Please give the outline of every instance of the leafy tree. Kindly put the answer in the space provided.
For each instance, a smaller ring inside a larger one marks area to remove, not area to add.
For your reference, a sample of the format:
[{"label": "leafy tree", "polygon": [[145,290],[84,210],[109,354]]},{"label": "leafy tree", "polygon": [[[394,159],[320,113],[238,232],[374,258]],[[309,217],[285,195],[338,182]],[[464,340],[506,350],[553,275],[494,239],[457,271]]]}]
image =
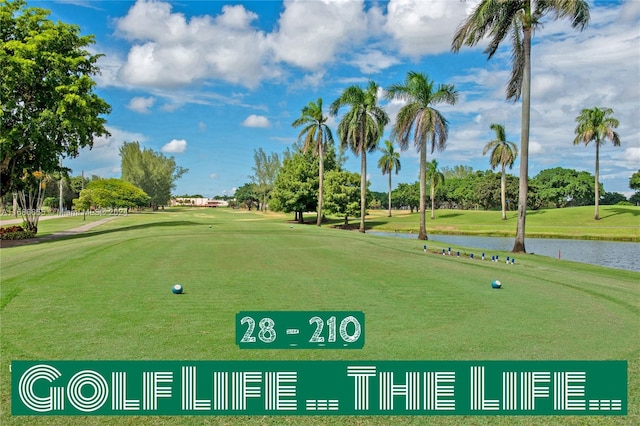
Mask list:
[{"label": "leafy tree", "polygon": [[500,206],[500,175],[488,170],[486,171],[476,171],[473,181],[474,183],[474,197],[476,205],[480,205],[484,210],[488,210],[494,207],[497,208]]},{"label": "leafy tree", "polygon": [[174,157],[167,157],[148,148],[140,149],[139,142],[124,142],[119,151],[121,158],[122,179],[133,184],[141,189],[149,195],[152,209],[157,210],[159,206],[164,206],[168,204],[171,198],[171,192],[175,187],[175,181],[189,170],[176,165]]},{"label": "leafy tree", "polygon": [[[591,205],[595,191],[594,176],[590,173],[586,171],[576,171],[572,170],[574,177],[570,182],[567,189],[570,197],[570,201],[569,205],[574,206],[584,206]],[[601,198],[605,193],[604,187],[599,182],[598,187],[598,198]]]},{"label": "leafy tree", "polygon": [[303,212],[313,211],[317,209],[318,179],[318,163],[311,152],[304,153],[300,151],[290,154],[286,154],[275,182],[271,203],[274,211],[294,212],[299,223],[304,223]]},{"label": "leafy tree", "polygon": [[512,69],[506,92],[506,98],[515,102],[522,96],[522,104],[520,162],[520,181],[516,237],[512,252],[525,252],[525,227],[527,203],[530,119],[531,81],[531,45],[534,31],[542,25],[542,18],[547,15],[551,15],[552,19],[568,18],[573,28],[585,29],[590,19],[589,6],[586,0],[513,0],[509,1],[493,0],[482,0],[474,9],[471,15],[457,28],[452,43],[452,51],[459,52],[463,45],[475,46],[486,36],[491,39],[484,52],[490,60],[508,35],[512,43]]},{"label": "leafy tree", "polygon": [[467,209],[473,207],[478,203],[477,186],[477,182],[479,178],[479,174],[483,173],[477,171],[464,177],[457,177],[447,178],[442,187],[445,194],[446,194],[445,199],[451,207],[463,209]]},{"label": "leafy tree", "polygon": [[471,166],[457,165],[452,167],[446,166],[441,169],[441,170],[444,175],[446,179],[455,178],[455,177],[459,178],[463,178],[473,173],[473,169]]},{"label": "leafy tree", "polygon": [[28,8],[24,0],[0,0],[0,68],[2,72],[0,83],[0,195],[22,188],[25,183],[22,178],[25,173],[41,172],[47,174],[60,170],[60,157],[77,157],[81,147],[92,146],[94,137],[108,135],[102,115],[110,112],[110,106],[93,92],[95,85],[92,76],[99,72],[96,62],[101,55],[93,55],[86,49],[94,43],[94,36],[80,36],[80,27],[59,22],[55,23],[48,19],[49,11],[38,8]]},{"label": "leafy tree", "polygon": [[414,144],[420,156],[420,226],[418,239],[427,240],[425,217],[426,203],[426,166],[427,146],[429,142],[432,154],[436,148],[439,152],[445,149],[448,132],[448,123],[444,116],[437,110],[433,106],[443,103],[454,105],[458,98],[458,94],[453,85],[442,84],[436,87],[426,74],[412,72],[408,72],[404,83],[391,85],[387,90],[387,99],[399,99],[408,103],[399,110],[391,135],[393,140],[398,140],[401,150],[408,149],[409,139],[413,138]]},{"label": "leafy tree", "polygon": [[415,210],[417,210],[420,203],[420,194],[419,181],[412,184],[404,183],[399,183],[396,189],[392,191],[392,196],[393,204],[398,208],[409,208],[411,213]]},{"label": "leafy tree", "polygon": [[318,156],[319,173],[318,204],[317,225],[321,226],[322,219],[323,197],[324,173],[324,155],[328,144],[333,144],[333,137],[330,127],[326,124],[328,117],[323,115],[323,102],[321,97],[315,103],[311,102],[306,106],[302,108],[301,116],[292,123],[292,127],[297,127],[304,126],[299,135],[297,140],[302,141],[302,148],[303,152],[311,151]]},{"label": "leafy tree", "polygon": [[253,168],[254,174],[252,178],[255,185],[255,189],[261,197],[262,201],[260,206],[261,210],[267,211],[267,200],[270,193],[273,189],[274,183],[280,167],[280,160],[277,153],[272,153],[268,156],[260,147],[258,150],[254,150],[254,160],[255,164]]},{"label": "leafy tree", "polygon": [[[502,209],[502,185],[503,177],[501,174],[492,172],[491,169],[483,172],[479,171],[475,173],[475,201],[479,204],[486,210],[493,209]],[[511,175],[504,175],[505,191],[505,199],[516,199],[518,191],[518,185],[517,178]]]},{"label": "leafy tree", "polygon": [[633,173],[629,180],[629,187],[632,189],[636,190],[636,193],[632,195],[629,199],[630,202],[636,205],[640,204],[640,170],[638,170],[638,172]]},{"label": "leafy tree", "polygon": [[392,183],[391,177],[393,170],[396,174],[401,170],[400,153],[395,150],[392,142],[388,140],[385,140],[385,147],[381,148],[382,154],[378,162],[378,166],[381,170],[383,175],[387,174],[389,175],[388,190],[388,217],[392,217],[391,209],[392,209],[391,201]]},{"label": "leafy tree", "polygon": [[[185,194],[183,195],[176,195],[175,198],[206,198],[201,194]],[[217,198],[220,196],[217,196],[213,198]],[[224,199],[223,197],[222,199]]]},{"label": "leafy tree", "polygon": [[435,219],[435,193],[436,187],[445,181],[445,178],[442,172],[438,170],[438,163],[436,159],[431,160],[433,161],[427,163],[426,168],[426,178],[429,182],[430,187],[431,209],[431,219]]},{"label": "leafy tree", "polygon": [[367,194],[367,199],[370,200],[368,203],[369,208],[374,209],[383,209],[381,208],[388,209],[388,193],[386,192],[372,191],[368,190]]},{"label": "leafy tree", "polygon": [[637,191],[640,191],[640,170],[636,171],[638,172],[633,173],[629,180],[629,187]]},{"label": "leafy tree", "polygon": [[246,206],[249,211],[252,207],[255,203],[257,205],[259,201],[259,195],[255,183],[246,183],[236,189],[234,197],[239,204]]},{"label": "leafy tree", "polygon": [[[559,167],[543,170],[532,179],[537,185],[537,191],[538,195],[543,202],[551,203],[557,208],[586,205],[590,205],[590,194],[593,194],[594,188],[593,176],[589,173],[585,171],[581,172],[571,169],[566,169]],[[600,192],[604,189],[600,187]]]},{"label": "leafy tree", "polygon": [[600,198],[599,183],[599,153],[600,145],[604,144],[608,138],[615,147],[620,146],[620,139],[618,134],[613,130],[619,126],[619,122],[616,118],[612,117],[613,111],[611,108],[601,108],[595,107],[590,109],[583,109],[580,114],[576,119],[578,124],[575,130],[576,136],[573,142],[575,146],[583,142],[586,147],[592,140],[595,144],[596,153],[595,170],[595,212],[594,219],[599,221],[599,202]]},{"label": "leafy tree", "polygon": [[627,198],[622,194],[617,192],[606,192],[602,198],[601,204],[604,205],[614,205],[619,203],[628,202]]},{"label": "leafy tree", "polygon": [[360,213],[359,190],[360,176],[356,173],[344,171],[333,170],[326,173],[326,209],[333,214],[344,216],[344,227],[348,226],[349,217],[357,217]]},{"label": "leafy tree", "polygon": [[112,178],[95,180],[89,183],[86,188],[82,190],[78,199],[74,200],[75,208],[81,210],[86,210],[91,207],[104,208],[122,208],[143,207],[149,203],[149,196],[141,189],[128,182],[121,179]]},{"label": "leafy tree", "polygon": [[496,132],[496,138],[486,144],[483,150],[483,155],[487,154],[491,150],[490,165],[492,170],[499,166],[501,167],[501,198],[502,220],[506,220],[506,183],[505,170],[507,165],[511,169],[518,154],[518,150],[516,144],[510,141],[507,141],[504,126],[497,124],[491,124],[490,128]]},{"label": "leafy tree", "polygon": [[50,209],[54,209],[58,207],[59,205],[59,199],[55,197],[46,197],[43,201],[43,206],[49,207]]},{"label": "leafy tree", "polygon": [[385,128],[389,121],[389,118],[385,111],[377,104],[379,86],[371,80],[366,89],[353,85],[344,90],[340,97],[333,102],[330,109],[331,115],[335,116],[341,107],[349,106],[350,110],[343,116],[338,126],[338,133],[342,147],[350,147],[353,153],[361,156],[361,197],[360,232],[365,232],[366,200],[367,191],[366,164],[366,152],[374,152]]}]

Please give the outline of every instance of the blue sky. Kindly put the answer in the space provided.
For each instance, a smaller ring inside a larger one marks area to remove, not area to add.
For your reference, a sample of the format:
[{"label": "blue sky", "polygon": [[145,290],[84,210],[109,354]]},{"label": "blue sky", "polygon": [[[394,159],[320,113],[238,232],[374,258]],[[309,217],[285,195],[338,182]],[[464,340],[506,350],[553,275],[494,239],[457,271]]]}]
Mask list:
[{"label": "blue sky", "polygon": [[[505,101],[504,93],[509,71],[509,44],[488,62],[481,47],[465,48],[458,54],[449,53],[454,29],[471,11],[477,0],[332,1],[328,0],[278,1],[106,1],[70,0],[66,1],[31,1],[29,5],[51,9],[51,19],[79,25],[83,34],[95,34],[92,51],[103,54],[96,90],[114,109],[107,119],[111,137],[97,139],[92,150],[83,150],[77,158],[64,161],[77,174],[120,177],[119,148],[124,141],[139,141],[142,145],[171,156],[190,171],[177,182],[176,194],[229,195],[250,179],[254,149],[282,153],[295,142],[299,131],[291,126],[305,104],[322,97],[326,109],[350,84],[366,85],[370,78],[383,88],[402,81],[409,70],[426,73],[434,82],[453,84],[461,95],[456,106],[437,106],[451,124],[446,151],[427,156],[438,160],[440,167],[471,166],[475,170],[488,170],[488,157],[482,155],[483,146],[494,137],[490,124],[504,124],[508,139],[519,144],[521,104]],[[547,21],[535,35],[532,56],[532,115],[529,169],[530,177],[547,168],[562,167],[595,172],[595,147],[573,146],[575,118],[584,107],[609,106],[620,121],[621,148],[606,144],[600,151],[600,176],[606,191],[631,194],[627,180],[640,166],[640,0],[591,2],[591,23],[584,32],[575,31],[564,21]],[[418,157],[413,148],[401,153],[401,170],[392,182],[415,182],[418,177]],[[376,166],[379,153],[368,155],[368,174],[372,190],[386,192],[388,181]],[[393,121],[402,103],[380,100]],[[360,160],[349,152],[345,168],[360,172]],[[334,132],[341,115],[328,121]],[[511,173],[518,176],[518,160]]]}]

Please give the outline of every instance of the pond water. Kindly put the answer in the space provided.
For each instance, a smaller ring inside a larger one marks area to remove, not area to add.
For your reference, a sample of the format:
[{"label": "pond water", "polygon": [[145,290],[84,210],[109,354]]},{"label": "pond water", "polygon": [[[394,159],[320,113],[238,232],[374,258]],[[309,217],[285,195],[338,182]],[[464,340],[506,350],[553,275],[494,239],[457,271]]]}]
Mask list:
[{"label": "pond water", "polygon": [[[640,243],[593,240],[559,239],[526,238],[525,243],[527,253],[547,256],[603,266],[634,271],[640,271]],[[428,246],[440,243],[468,247],[479,248],[475,256],[480,256],[484,249],[486,256],[491,257],[490,250],[509,251],[513,248],[514,237],[492,237],[432,234],[426,243]],[[384,232],[369,232],[379,236],[388,236],[413,239],[417,239],[417,234],[408,234]]]}]

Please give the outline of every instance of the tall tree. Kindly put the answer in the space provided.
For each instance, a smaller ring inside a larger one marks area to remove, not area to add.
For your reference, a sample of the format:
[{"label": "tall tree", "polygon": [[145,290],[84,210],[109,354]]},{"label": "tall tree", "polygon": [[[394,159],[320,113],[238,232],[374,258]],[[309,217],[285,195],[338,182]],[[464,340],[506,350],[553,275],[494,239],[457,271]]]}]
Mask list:
[{"label": "tall tree", "polygon": [[150,198],[150,203],[153,210],[157,210],[159,206],[163,206],[168,204],[171,197],[171,192],[175,187],[175,181],[189,170],[177,165],[173,157],[167,157],[162,154],[147,148],[141,150],[138,142],[124,142],[120,149],[122,175],[122,179],[135,185],[143,190]]},{"label": "tall tree", "polygon": [[457,102],[458,94],[453,85],[443,84],[436,86],[425,73],[408,72],[404,82],[390,86],[387,90],[387,98],[392,99],[399,99],[407,103],[399,110],[392,132],[392,139],[398,140],[401,150],[408,150],[410,137],[414,140],[414,145],[420,156],[420,225],[418,239],[427,240],[426,225],[426,169],[427,145],[430,144],[431,154],[436,150],[441,151],[445,149],[448,133],[448,123],[445,117],[433,106],[444,103],[453,105]]},{"label": "tall tree", "polygon": [[253,168],[254,174],[251,178],[255,185],[257,191],[261,196],[260,209],[266,211],[268,202],[267,199],[273,189],[276,178],[281,165],[279,157],[277,153],[272,153],[268,155],[264,152],[262,148],[254,150],[254,166]]},{"label": "tall tree", "polygon": [[391,201],[392,183],[392,172],[395,170],[396,176],[401,169],[400,153],[394,149],[393,143],[388,140],[384,140],[385,147],[381,148],[382,154],[378,162],[378,166],[381,170],[383,175],[387,174],[389,175],[388,186],[388,217],[392,217],[392,205]]},{"label": "tall tree", "polygon": [[311,152],[304,153],[300,150],[292,152],[285,152],[282,166],[279,171],[275,182],[271,200],[271,207],[274,211],[293,212],[299,223],[304,224],[303,213],[317,209],[318,172],[317,168],[318,164],[315,158]]},{"label": "tall tree", "polygon": [[357,217],[359,213],[359,187],[360,177],[357,173],[353,173],[345,171],[332,170],[327,172],[326,177],[327,181],[326,206],[327,210],[334,214],[344,216],[344,227],[348,226],[349,217]]},{"label": "tall tree", "polygon": [[416,182],[412,184],[404,183],[399,183],[396,189],[394,190],[392,195],[394,200],[394,204],[404,208],[408,207],[411,213],[418,209],[419,203],[419,182]]},{"label": "tall tree", "polygon": [[602,108],[594,107],[590,109],[583,109],[580,114],[575,120],[578,124],[575,130],[576,136],[573,142],[575,146],[583,142],[586,147],[592,140],[595,144],[596,153],[595,168],[595,212],[594,219],[599,221],[599,201],[600,197],[599,184],[599,153],[600,145],[604,144],[608,138],[616,148],[621,145],[619,135],[613,130],[619,126],[619,121],[612,116],[613,112],[612,108]]},{"label": "tall tree", "polygon": [[235,201],[240,205],[246,206],[249,211],[251,210],[253,205],[259,203],[259,195],[256,189],[256,184],[252,183],[245,183],[245,184],[237,188],[234,194]]},{"label": "tall tree", "polygon": [[491,39],[484,52],[490,60],[508,35],[512,42],[512,69],[506,92],[506,98],[515,102],[522,98],[520,157],[520,180],[516,237],[512,252],[525,252],[525,231],[528,185],[529,134],[530,130],[531,44],[534,31],[542,25],[542,18],[550,14],[552,19],[569,18],[573,28],[585,29],[590,19],[589,4],[584,0],[482,0],[475,8],[467,19],[459,25],[452,41],[452,51],[459,52],[463,45],[475,46],[486,36]]},{"label": "tall tree", "polygon": [[331,130],[327,124],[328,117],[323,115],[323,102],[321,97],[315,103],[311,102],[306,106],[302,108],[301,116],[292,123],[292,127],[297,127],[304,126],[297,139],[302,142],[303,153],[310,150],[318,157],[319,167],[318,209],[317,221],[317,225],[321,226],[322,219],[324,174],[324,154],[329,143],[333,145],[333,136]]},{"label": "tall tree", "polygon": [[435,193],[436,187],[445,182],[445,177],[443,173],[438,169],[438,163],[436,159],[434,159],[426,164],[426,178],[429,182],[430,188],[431,210],[431,219],[435,219]]},{"label": "tall tree", "polygon": [[638,171],[633,173],[629,179],[629,187],[637,191],[640,191],[640,168]]},{"label": "tall tree", "polygon": [[100,71],[96,64],[101,55],[90,54],[87,47],[94,43],[94,36],[80,36],[80,27],[59,22],[54,23],[48,19],[49,11],[37,8],[28,8],[24,0],[0,0],[0,67],[2,74],[0,81],[0,183],[0,197],[8,192],[21,189],[23,175],[35,172],[48,174],[60,170],[60,157],[77,157],[81,147],[92,146],[94,137],[108,135],[102,115],[110,113],[111,107],[93,92],[95,85],[92,77]]},{"label": "tall tree", "polygon": [[366,170],[366,152],[374,152],[389,120],[387,113],[378,105],[378,92],[379,86],[371,80],[365,90],[355,84],[344,90],[340,97],[333,102],[330,109],[331,115],[335,116],[341,107],[349,106],[350,110],[343,116],[338,126],[338,130],[341,146],[350,148],[354,154],[361,156],[361,216],[359,231],[365,233],[365,227],[367,183]]},{"label": "tall tree", "polygon": [[630,188],[635,190],[636,192],[629,199],[630,203],[635,203],[637,206],[640,199],[640,170],[636,171],[638,172],[633,173],[631,177],[629,179],[629,186]]},{"label": "tall tree", "polygon": [[518,149],[515,143],[506,140],[506,135],[504,126],[495,123],[490,126],[495,132],[496,138],[486,144],[483,150],[483,155],[486,155],[491,150],[490,163],[492,170],[499,166],[501,167],[501,198],[502,220],[506,220],[506,177],[505,170],[507,166],[511,169],[518,154]]}]

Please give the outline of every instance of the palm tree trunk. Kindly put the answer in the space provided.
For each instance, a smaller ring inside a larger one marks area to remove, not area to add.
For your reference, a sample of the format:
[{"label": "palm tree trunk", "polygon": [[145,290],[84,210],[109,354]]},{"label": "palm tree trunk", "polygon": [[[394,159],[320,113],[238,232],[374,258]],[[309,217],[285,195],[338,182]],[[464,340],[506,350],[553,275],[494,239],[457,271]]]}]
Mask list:
[{"label": "palm tree trunk", "polygon": [[359,232],[365,233],[365,226],[366,204],[366,191],[367,187],[366,168],[366,151],[363,146],[361,154],[361,212],[360,225]]},{"label": "palm tree trunk", "polygon": [[323,195],[323,182],[324,166],[323,155],[322,142],[321,140],[318,148],[319,156],[319,180],[318,203],[317,226],[321,226],[322,220]]},{"label": "palm tree trunk", "polygon": [[388,217],[392,217],[391,206],[391,190],[392,186],[391,171],[389,171],[389,183],[388,202]]},{"label": "palm tree trunk", "polygon": [[520,159],[520,174],[519,191],[518,210],[516,235],[514,245],[512,252],[517,253],[525,253],[525,229],[528,189],[528,155],[529,141],[530,119],[530,98],[531,94],[530,90],[531,76],[531,48],[532,28],[528,25],[523,28],[523,40],[524,58],[522,88],[522,113],[521,136]]},{"label": "palm tree trunk", "polygon": [[595,143],[596,145],[596,153],[595,174],[595,214],[594,219],[599,221],[599,140],[596,139]]},{"label": "palm tree trunk", "polygon": [[433,179],[432,179],[430,191],[431,203],[431,218],[432,220],[435,219],[434,208],[435,203],[434,201],[435,183]]},{"label": "palm tree trunk", "polygon": [[506,220],[506,195],[505,197],[506,189],[506,180],[504,164],[502,168],[501,181],[501,196],[502,216],[502,220]]},{"label": "palm tree trunk", "polygon": [[426,141],[423,141],[420,148],[420,216],[420,220],[418,238],[420,240],[427,240],[428,238],[426,232],[426,212],[425,214],[426,206]]}]

